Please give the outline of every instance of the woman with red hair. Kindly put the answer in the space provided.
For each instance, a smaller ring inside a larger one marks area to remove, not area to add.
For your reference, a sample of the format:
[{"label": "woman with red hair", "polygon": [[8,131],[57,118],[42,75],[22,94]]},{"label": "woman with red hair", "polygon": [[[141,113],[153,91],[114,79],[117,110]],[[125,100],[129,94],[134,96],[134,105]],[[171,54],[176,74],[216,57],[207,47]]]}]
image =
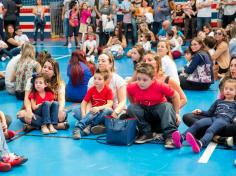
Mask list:
[{"label": "woman with red hair", "polygon": [[69,64],[67,68],[67,75],[69,78],[69,80],[66,86],[66,100],[68,101],[77,102],[81,102],[83,99],[87,91],[87,87],[89,79],[93,76],[95,68],[94,64],[87,62],[85,53],[83,51],[79,50],[76,50],[72,52],[71,58],[69,62]]}]

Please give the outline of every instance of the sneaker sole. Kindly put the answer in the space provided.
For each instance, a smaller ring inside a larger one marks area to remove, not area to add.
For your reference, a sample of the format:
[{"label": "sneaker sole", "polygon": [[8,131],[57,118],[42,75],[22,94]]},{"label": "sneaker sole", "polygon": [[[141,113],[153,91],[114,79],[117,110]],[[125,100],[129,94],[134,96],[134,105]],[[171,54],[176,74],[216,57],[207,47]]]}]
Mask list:
[{"label": "sneaker sole", "polygon": [[81,139],[81,135],[77,136],[78,135],[73,135],[73,139],[76,140],[80,140]]},{"label": "sneaker sole", "polygon": [[10,170],[11,170],[11,166],[9,165],[5,165],[0,168],[0,172],[6,172]]},{"label": "sneaker sole", "polygon": [[186,135],[186,140],[192,147],[192,151],[196,153],[199,153],[200,152],[200,148],[197,143],[195,139],[192,134],[188,132]]},{"label": "sneaker sole", "polygon": [[140,141],[135,141],[136,144],[143,144],[148,142],[153,141],[153,138],[149,139],[148,139]]},{"label": "sneaker sole", "polygon": [[232,148],[234,146],[234,142],[233,137],[228,137],[226,140],[226,144],[227,146]]},{"label": "sneaker sole", "polygon": [[103,126],[95,126],[91,128],[91,132],[96,135],[97,134],[102,134],[106,132],[106,128]]},{"label": "sneaker sole", "polygon": [[181,136],[179,132],[180,131],[174,131],[176,132],[172,133],[172,139],[174,144],[176,148],[181,148],[182,146],[181,141],[180,143],[181,139]]}]

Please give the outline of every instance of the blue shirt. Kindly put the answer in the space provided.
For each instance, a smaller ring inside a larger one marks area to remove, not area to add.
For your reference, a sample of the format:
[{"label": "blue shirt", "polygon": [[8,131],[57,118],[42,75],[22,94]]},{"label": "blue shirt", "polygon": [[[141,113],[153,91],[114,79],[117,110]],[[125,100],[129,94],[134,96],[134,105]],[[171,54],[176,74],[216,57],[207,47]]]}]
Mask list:
[{"label": "blue shirt", "polygon": [[[166,30],[162,28],[161,28],[157,35],[160,36],[166,37],[167,33],[167,30]],[[177,33],[177,35],[183,37],[184,36],[182,32],[178,30]],[[170,26],[170,29],[172,29],[172,26]]]},{"label": "blue shirt", "polygon": [[[160,2],[157,2],[157,0],[153,0],[154,10],[154,21],[157,22],[162,22],[168,18],[165,17],[170,16],[170,11],[169,7],[168,2],[167,0],[160,0]],[[161,10],[159,13],[157,10],[158,7],[162,8],[161,9]]]},{"label": "blue shirt", "polygon": [[76,85],[72,85],[72,81],[71,77],[70,68],[71,68],[70,64],[68,65],[67,70],[67,75],[69,78],[69,80],[66,86],[66,98],[71,101],[81,102],[83,99],[87,91],[88,87],[88,82],[89,80],[92,76],[92,74],[87,65],[82,62],[79,62],[81,66],[84,71],[84,77],[82,82],[80,82],[78,81]]},{"label": "blue shirt", "polygon": [[209,116],[224,117],[225,117],[231,120],[232,122],[233,120],[236,115],[236,101],[227,101],[220,99],[219,99],[215,101],[208,111],[202,111],[201,115]]}]

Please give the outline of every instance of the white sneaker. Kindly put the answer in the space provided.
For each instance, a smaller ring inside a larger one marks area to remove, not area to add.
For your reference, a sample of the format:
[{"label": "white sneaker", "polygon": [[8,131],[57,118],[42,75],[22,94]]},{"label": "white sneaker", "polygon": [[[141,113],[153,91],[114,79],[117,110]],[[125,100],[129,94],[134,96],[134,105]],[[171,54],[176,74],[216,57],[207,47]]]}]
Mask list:
[{"label": "white sneaker", "polygon": [[5,61],[7,59],[5,57],[1,57],[1,61]]},{"label": "white sneaker", "polygon": [[229,147],[233,147],[234,146],[234,142],[233,137],[227,137],[226,140],[226,145]]},{"label": "white sneaker", "polygon": [[71,48],[72,46],[72,44],[70,43],[68,43],[68,48]]}]

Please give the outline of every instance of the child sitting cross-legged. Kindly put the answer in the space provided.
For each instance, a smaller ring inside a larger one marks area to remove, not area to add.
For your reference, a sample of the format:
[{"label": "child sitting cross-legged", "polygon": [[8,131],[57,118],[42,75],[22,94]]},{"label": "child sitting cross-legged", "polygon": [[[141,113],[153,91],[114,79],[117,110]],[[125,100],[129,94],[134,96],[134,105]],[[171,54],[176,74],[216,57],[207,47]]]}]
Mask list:
[{"label": "child sitting cross-legged", "polygon": [[14,131],[10,130],[8,130],[8,127],[10,124],[11,119],[10,121],[9,118],[6,117],[2,111],[0,111],[0,124],[2,127],[3,133],[6,139],[12,139],[15,135],[16,133]]},{"label": "child sitting cross-legged", "polygon": [[[227,79],[229,80],[226,80],[223,86],[223,99],[219,99],[215,101],[208,111],[203,111],[199,109],[194,110],[193,113],[202,115],[207,117],[201,119],[196,122],[190,127],[187,130],[184,134],[180,134],[179,131],[175,131],[172,135],[172,138],[174,143],[177,148],[181,148],[183,140],[186,140],[192,147],[193,152],[198,153],[199,153],[202,147],[208,145],[213,138],[214,135],[225,127],[230,124],[235,120],[234,118],[236,115],[236,100],[235,102],[236,94],[236,80],[231,79]],[[199,140],[198,140],[194,137],[200,128],[201,129],[205,127],[208,127],[203,137]]]},{"label": "child sitting cross-legged", "polygon": [[35,74],[32,79],[33,83],[33,89],[29,96],[29,98],[31,102],[32,109],[34,113],[35,114],[41,117],[42,117],[42,122],[41,131],[43,134],[56,133],[57,133],[57,131],[54,127],[53,125],[57,125],[58,121],[58,114],[59,106],[58,102],[54,101],[55,96],[54,95],[49,86],[49,84],[47,78],[44,74],[38,73],[40,74]]},{"label": "child sitting cross-legged", "polygon": [[[112,114],[113,99],[113,95],[112,91],[106,84],[106,80],[108,79],[109,75],[108,71],[102,71],[96,70],[95,74],[94,75],[94,86],[89,89],[86,94],[81,104],[80,110],[80,114],[79,115],[81,120],[76,123],[75,128],[73,134],[73,138],[76,139],[80,139],[82,135],[86,135],[90,134],[90,127],[98,125],[104,123],[104,117]],[[89,112],[86,112],[87,107],[89,102],[91,102],[92,106],[92,107]]]}]

